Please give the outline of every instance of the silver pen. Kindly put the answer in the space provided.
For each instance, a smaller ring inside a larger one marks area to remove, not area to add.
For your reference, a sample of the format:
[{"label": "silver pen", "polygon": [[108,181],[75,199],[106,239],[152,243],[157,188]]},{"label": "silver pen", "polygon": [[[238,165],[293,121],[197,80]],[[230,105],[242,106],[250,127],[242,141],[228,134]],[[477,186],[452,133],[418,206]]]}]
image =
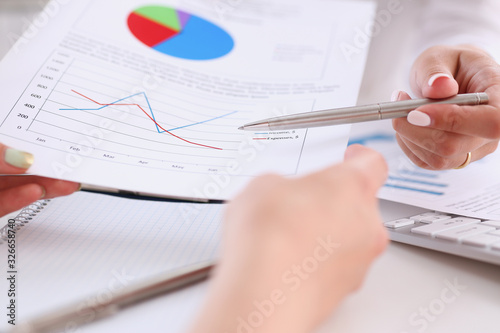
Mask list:
[{"label": "silver pen", "polygon": [[57,310],[34,319],[17,325],[10,333],[47,333],[70,328],[73,330],[79,326],[87,324],[112,315],[122,309],[162,294],[170,292],[206,279],[215,265],[215,262],[205,262],[184,267],[164,273],[150,279],[124,289],[104,302],[96,304],[89,304],[83,301]]},{"label": "silver pen", "polygon": [[408,113],[423,105],[432,104],[479,105],[488,103],[489,99],[487,93],[469,93],[467,94],[460,94],[450,98],[437,100],[433,99],[417,99],[373,104],[361,106],[357,106],[310,112],[296,114],[266,119],[246,124],[238,129],[240,130],[255,131],[268,130],[272,131],[279,130],[285,130],[326,126],[364,122],[368,121],[406,117]]}]

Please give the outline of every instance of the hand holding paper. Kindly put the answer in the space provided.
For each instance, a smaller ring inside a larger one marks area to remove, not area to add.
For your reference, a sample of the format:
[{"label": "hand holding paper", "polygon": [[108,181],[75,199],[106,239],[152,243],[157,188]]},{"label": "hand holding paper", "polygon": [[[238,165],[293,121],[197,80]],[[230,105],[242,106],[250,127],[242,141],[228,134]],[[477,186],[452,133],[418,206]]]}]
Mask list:
[{"label": "hand holding paper", "polygon": [[67,195],[77,190],[79,185],[74,183],[34,176],[22,176],[33,163],[33,155],[0,144],[0,175],[0,204],[0,217],[20,209],[41,198],[54,198],[52,197]]}]

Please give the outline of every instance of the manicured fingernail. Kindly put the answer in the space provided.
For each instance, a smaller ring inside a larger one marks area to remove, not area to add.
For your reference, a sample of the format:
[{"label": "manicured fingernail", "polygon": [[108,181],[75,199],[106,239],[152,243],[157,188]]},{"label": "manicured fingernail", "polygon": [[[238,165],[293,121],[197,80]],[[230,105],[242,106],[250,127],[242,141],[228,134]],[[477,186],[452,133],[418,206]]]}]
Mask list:
[{"label": "manicured fingernail", "polygon": [[407,119],[409,123],[414,125],[416,126],[425,127],[430,125],[431,123],[431,118],[426,114],[422,112],[418,111],[413,111],[408,114]]},{"label": "manicured fingernail", "polygon": [[391,101],[398,101],[399,99],[399,98],[401,91],[397,90],[396,90],[392,93],[391,97]]},{"label": "manicured fingernail", "polygon": [[444,77],[452,79],[450,78],[453,78],[449,75],[444,73],[439,73],[437,74],[433,74],[435,75],[431,76],[428,82],[428,84],[431,88],[432,87],[436,80],[440,78],[444,78]]},{"label": "manicured fingernail", "polygon": [[5,162],[15,167],[21,168],[24,169],[28,169],[34,162],[34,157],[32,154],[14,149],[10,148],[7,148],[4,156]]}]

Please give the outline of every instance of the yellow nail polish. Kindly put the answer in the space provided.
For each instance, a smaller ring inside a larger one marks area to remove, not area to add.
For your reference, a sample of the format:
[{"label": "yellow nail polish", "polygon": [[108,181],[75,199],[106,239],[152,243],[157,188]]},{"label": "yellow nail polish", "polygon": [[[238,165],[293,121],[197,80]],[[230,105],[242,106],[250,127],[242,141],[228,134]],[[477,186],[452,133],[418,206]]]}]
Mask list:
[{"label": "yellow nail polish", "polygon": [[14,149],[10,148],[7,148],[4,156],[5,162],[15,167],[24,169],[28,169],[34,162],[34,157],[32,154]]}]

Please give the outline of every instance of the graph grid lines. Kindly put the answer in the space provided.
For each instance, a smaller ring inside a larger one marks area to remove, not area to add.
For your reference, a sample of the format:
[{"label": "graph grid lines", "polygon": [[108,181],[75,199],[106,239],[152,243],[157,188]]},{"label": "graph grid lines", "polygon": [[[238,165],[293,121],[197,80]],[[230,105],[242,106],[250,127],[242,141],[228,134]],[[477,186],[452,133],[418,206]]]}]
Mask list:
[{"label": "graph grid lines", "polygon": [[[229,113],[202,121],[186,125],[173,128],[168,130],[158,123],[154,115],[154,112],[148,97],[146,93],[142,92],[131,95],[117,100],[111,103],[104,104],[97,101],[85,95],[74,90],[70,90],[80,96],[100,106],[101,107],[95,108],[61,108],[58,110],[65,111],[99,111],[106,108],[110,106],[135,106],[139,108],[155,125],[158,133],[165,133],[169,134],[178,139],[183,141],[194,145],[213,149],[224,150],[221,148],[207,145],[190,141],[172,133],[172,131],[197,125],[210,122],[219,119],[229,116],[238,112],[239,111],[233,111]],[[140,105],[136,103],[119,103],[132,98],[141,95],[144,97],[148,105],[149,113]]]}]

